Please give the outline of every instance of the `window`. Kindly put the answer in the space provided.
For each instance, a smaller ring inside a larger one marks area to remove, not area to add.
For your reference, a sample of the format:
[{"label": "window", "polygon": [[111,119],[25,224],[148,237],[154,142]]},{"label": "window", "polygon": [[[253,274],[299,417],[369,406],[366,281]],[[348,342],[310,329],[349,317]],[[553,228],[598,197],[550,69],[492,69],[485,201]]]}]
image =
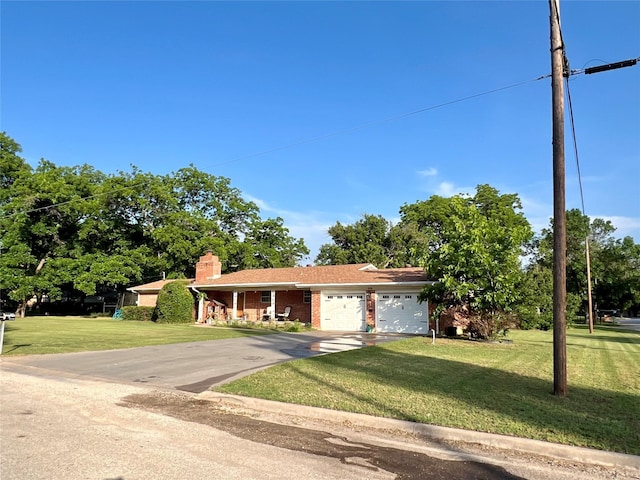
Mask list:
[{"label": "window", "polygon": [[311,292],[310,290],[307,290],[303,291],[303,303],[308,304],[312,303],[311,302]]},{"label": "window", "polygon": [[270,304],[271,302],[271,292],[269,291],[261,291],[261,303],[266,303]]}]

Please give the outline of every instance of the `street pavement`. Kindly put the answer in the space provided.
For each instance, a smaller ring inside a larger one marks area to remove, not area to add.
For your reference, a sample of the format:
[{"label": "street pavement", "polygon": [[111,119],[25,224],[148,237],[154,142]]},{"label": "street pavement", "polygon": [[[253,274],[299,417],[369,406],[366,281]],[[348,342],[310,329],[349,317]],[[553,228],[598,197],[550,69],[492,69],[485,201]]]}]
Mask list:
[{"label": "street pavement", "polygon": [[638,479],[640,469],[585,464],[485,448],[471,451],[459,442],[440,442],[385,430],[369,429],[342,421],[313,421],[303,417],[257,413],[199,399],[195,394],[140,385],[115,384],[78,377],[39,376],[16,372],[2,361],[0,435],[2,458],[0,473],[2,480],[98,479],[111,480],[190,480],[206,478],[222,480],[392,480],[467,480],[476,479],[493,480],[526,479],[531,480]]},{"label": "street pavement", "polygon": [[563,480],[574,479],[640,479],[640,458],[537,442],[530,445],[525,441],[418,424],[232,396],[222,396],[204,391],[210,387],[280,362],[395,340],[399,336],[315,332],[299,334],[285,334],[99,352],[0,358],[2,378],[0,393],[0,443],[2,447],[1,480],[62,478],[66,480],[198,479],[400,479],[404,480],[497,479]]},{"label": "street pavement", "polygon": [[640,331],[640,318],[627,318],[624,317],[616,319],[616,321],[620,327],[626,329],[637,331]]}]

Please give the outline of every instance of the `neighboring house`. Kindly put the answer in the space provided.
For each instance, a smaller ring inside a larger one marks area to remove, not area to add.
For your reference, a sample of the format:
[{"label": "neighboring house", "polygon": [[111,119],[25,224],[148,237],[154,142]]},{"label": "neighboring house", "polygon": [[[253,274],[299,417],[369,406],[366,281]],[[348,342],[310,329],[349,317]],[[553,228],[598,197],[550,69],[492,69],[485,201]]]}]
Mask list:
[{"label": "neighboring house", "polygon": [[[196,293],[201,292],[197,318],[202,321],[209,316],[216,316],[218,311],[228,319],[243,319],[249,321],[258,321],[267,318],[275,318],[288,311],[288,319],[311,324],[315,329],[349,331],[365,331],[369,327],[378,332],[428,333],[430,309],[427,302],[421,303],[417,300],[423,287],[434,282],[429,281],[422,268],[410,268],[378,269],[370,264],[296,267],[247,270],[222,275],[219,259],[208,251],[196,265],[196,280],[188,286]],[[139,293],[140,298],[150,292],[150,284],[159,291],[160,281],[130,289]]]},{"label": "neighboring house", "polygon": [[[177,280],[175,279],[169,279],[167,280],[161,280],[129,288],[126,290],[137,294],[136,306],[154,307],[156,306],[158,294],[163,287],[167,284]],[[189,279],[189,283],[193,281],[193,279]]]}]

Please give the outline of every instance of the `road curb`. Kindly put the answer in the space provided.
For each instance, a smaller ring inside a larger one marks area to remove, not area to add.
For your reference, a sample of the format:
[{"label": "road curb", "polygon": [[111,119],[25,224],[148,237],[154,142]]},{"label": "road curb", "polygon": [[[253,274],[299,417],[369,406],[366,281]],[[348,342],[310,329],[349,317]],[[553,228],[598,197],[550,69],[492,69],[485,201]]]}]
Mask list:
[{"label": "road curb", "polygon": [[605,451],[582,447],[578,447],[529,439],[419,423],[327,409],[279,402],[235,395],[224,394],[210,391],[206,391],[196,395],[198,399],[221,403],[237,405],[247,409],[334,422],[347,422],[352,425],[387,430],[392,430],[421,435],[431,439],[479,444],[496,448],[515,450],[530,454],[541,455],[562,460],[613,467],[622,467],[640,470],[640,456]]}]

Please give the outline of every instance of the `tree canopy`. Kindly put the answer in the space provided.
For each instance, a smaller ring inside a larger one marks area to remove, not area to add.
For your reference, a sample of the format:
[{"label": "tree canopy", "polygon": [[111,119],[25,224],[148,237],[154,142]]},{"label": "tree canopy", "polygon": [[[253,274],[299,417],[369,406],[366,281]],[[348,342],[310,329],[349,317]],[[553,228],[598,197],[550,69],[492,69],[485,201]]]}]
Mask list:
[{"label": "tree canopy", "polygon": [[[614,238],[615,228],[610,222],[600,218],[591,219],[577,209],[567,210],[567,294],[574,297],[575,311],[580,307],[583,312],[587,312],[587,273],[585,240],[589,237],[589,243],[594,309],[627,310],[640,311],[640,244],[636,244],[632,237]],[[543,230],[538,242],[537,255],[534,263],[537,269],[552,269],[553,261],[553,218],[548,227]]]},{"label": "tree canopy", "polygon": [[400,210],[401,220],[397,225],[392,225],[381,216],[367,215],[353,225],[345,226],[339,223],[328,229],[334,244],[323,245],[317,261],[324,263],[352,263],[369,262],[379,266],[403,266],[407,264],[424,267],[428,276],[439,283],[425,289],[424,296],[434,301],[440,310],[452,307],[465,307],[472,314],[492,316],[499,312],[510,310],[518,299],[518,286],[522,273],[520,259],[533,236],[530,225],[522,213],[520,200],[516,194],[501,194],[490,185],[479,185],[474,196],[457,195],[449,198],[434,195],[427,200],[403,205]]},{"label": "tree canopy", "polygon": [[220,257],[224,271],[271,266],[293,266],[309,252],[303,240],[291,237],[281,218],[262,219],[257,204],[244,199],[240,191],[232,186],[229,179],[200,171],[192,165],[167,175],[155,175],[132,167],[132,171],[106,174],[86,165],[63,168],[43,158],[34,169],[20,156],[21,146],[3,132],[0,136],[0,242],[0,289],[24,308],[28,299],[45,295],[51,300],[61,298],[65,292],[73,290],[88,295],[106,289],[118,289],[131,284],[150,281],[166,276],[193,276],[196,262],[205,251],[212,250]]},{"label": "tree canopy", "polygon": [[449,198],[434,196],[426,201],[401,207],[402,223],[414,223],[426,240],[418,250],[423,259],[427,274],[439,283],[425,288],[424,296],[433,301],[442,309],[457,307],[464,307],[470,316],[488,320],[503,312],[510,311],[518,299],[518,285],[521,275],[521,258],[526,246],[533,236],[531,227],[521,210],[520,200],[516,194],[501,194],[494,188],[488,185],[479,185],[474,196],[455,195]]},{"label": "tree canopy", "polygon": [[397,244],[394,240],[394,231],[391,223],[381,216],[366,214],[352,225],[344,225],[339,222],[329,228],[328,232],[334,243],[322,245],[315,263],[322,265],[330,265],[370,263],[380,268],[392,266],[397,266],[397,259],[395,253]]}]

